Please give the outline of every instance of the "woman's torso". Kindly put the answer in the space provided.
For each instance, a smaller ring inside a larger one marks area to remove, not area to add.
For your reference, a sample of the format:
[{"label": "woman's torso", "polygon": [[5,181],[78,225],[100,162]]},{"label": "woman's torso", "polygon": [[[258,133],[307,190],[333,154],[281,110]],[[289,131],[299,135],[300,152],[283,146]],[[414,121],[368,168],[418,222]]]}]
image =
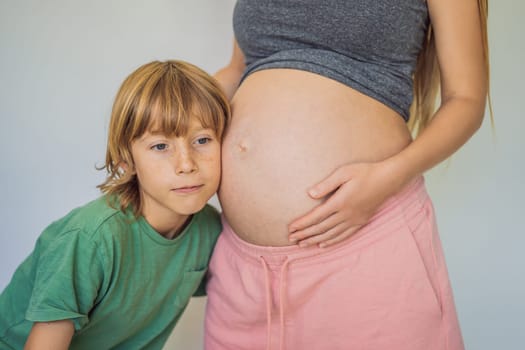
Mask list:
[{"label": "woman's torso", "polygon": [[233,118],[223,144],[223,173],[219,197],[224,214],[235,232],[243,239],[254,244],[279,246],[288,244],[287,225],[295,218],[307,212],[320,202],[307,197],[307,189],[324,178],[340,165],[363,161],[375,161],[387,158],[403,149],[410,141],[410,135],[402,118],[386,106],[337,82],[312,73],[294,70],[275,69],[257,72],[246,79],[232,100]]},{"label": "woman's torso", "polygon": [[[397,80],[406,95],[407,69],[412,70],[414,62],[401,68],[393,63],[385,69],[385,64],[374,61],[380,52],[375,51],[368,54],[373,59],[364,66],[359,64],[360,60],[347,54],[336,54],[334,65],[339,65],[334,74],[324,74],[324,70],[332,68],[326,60],[338,48],[320,47],[318,43],[301,43],[299,52],[294,47],[279,49],[281,38],[296,29],[284,28],[277,30],[278,38],[256,43],[258,36],[251,32],[274,33],[276,16],[263,14],[257,15],[263,18],[252,28],[243,22],[236,25],[236,36],[246,56],[250,73],[241,84],[232,101],[233,117],[223,143],[223,175],[219,196],[224,214],[232,227],[241,238],[254,244],[275,246],[288,245],[288,224],[320,203],[308,197],[307,189],[324,178],[340,165],[364,161],[378,161],[397,153],[409,143],[411,138],[402,115],[406,109],[406,102],[398,104],[395,88]],[[246,12],[261,11],[258,7],[268,5],[268,1],[259,2],[243,0],[237,4],[236,11],[247,17]],[[341,46],[339,37],[331,44],[327,38],[317,38],[330,46]],[[269,50],[273,44],[276,52],[265,53],[263,57],[256,57],[257,51]],[[284,21],[289,24],[299,20],[291,15]],[[296,66],[294,62],[308,62],[308,67]],[[371,65],[378,73],[367,76]],[[395,58],[382,58],[382,62],[393,62]],[[283,52],[297,57],[279,57]],[[381,82],[388,88],[381,91]],[[383,76],[387,77],[384,82],[379,81]],[[363,82],[369,86],[361,88]],[[329,21],[321,18],[320,23]],[[340,5],[342,1],[333,1]]]}]

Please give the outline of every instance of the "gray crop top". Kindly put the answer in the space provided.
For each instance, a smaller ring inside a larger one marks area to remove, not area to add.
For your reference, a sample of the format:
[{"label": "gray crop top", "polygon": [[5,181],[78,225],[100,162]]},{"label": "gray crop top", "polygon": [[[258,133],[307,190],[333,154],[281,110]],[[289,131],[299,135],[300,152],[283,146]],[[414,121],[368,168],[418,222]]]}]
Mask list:
[{"label": "gray crop top", "polygon": [[235,6],[233,18],[234,32],[239,45],[245,56],[247,67],[243,78],[256,71],[271,68],[288,68],[304,70],[323,75],[345,84],[385,104],[397,112],[407,121],[409,116],[409,108],[413,98],[413,85],[412,76],[419,53],[422,47],[428,23],[428,8],[425,0],[247,0],[238,0]]}]

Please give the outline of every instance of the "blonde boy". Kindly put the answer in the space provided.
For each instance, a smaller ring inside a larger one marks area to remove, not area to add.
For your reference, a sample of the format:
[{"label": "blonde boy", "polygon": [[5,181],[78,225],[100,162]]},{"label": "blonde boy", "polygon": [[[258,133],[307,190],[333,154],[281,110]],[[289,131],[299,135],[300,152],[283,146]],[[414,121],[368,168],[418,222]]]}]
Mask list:
[{"label": "blonde boy", "polygon": [[218,188],[220,177],[220,141],[230,114],[228,102],[213,78],[195,66],[181,61],[150,62],[137,69],[123,83],[115,99],[110,124],[105,168],[108,173],[106,181],[99,186],[104,195],[98,199],[72,211],[46,228],[37,241],[34,251],[17,269],[10,283],[0,296],[0,349],[47,349],[161,349],[192,295],[203,294],[204,277],[212,250],[221,228],[218,212],[206,203]]}]

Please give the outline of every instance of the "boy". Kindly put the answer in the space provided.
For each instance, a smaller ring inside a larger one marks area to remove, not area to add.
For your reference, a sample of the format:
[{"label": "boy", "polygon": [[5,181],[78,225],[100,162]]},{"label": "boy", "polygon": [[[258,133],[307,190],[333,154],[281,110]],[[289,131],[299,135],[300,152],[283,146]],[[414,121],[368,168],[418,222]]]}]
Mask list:
[{"label": "boy", "polygon": [[0,296],[0,349],[45,349],[161,349],[192,295],[203,294],[203,281],[211,253],[221,228],[218,212],[206,204],[218,188],[220,177],[220,142],[230,114],[228,101],[213,78],[195,66],[181,61],[150,62],[139,68],[124,81],[115,99],[111,118],[105,167],[108,174],[106,181],[99,186],[104,196],[72,211],[63,218],[53,223],[41,234],[32,253],[17,269],[10,283]]}]

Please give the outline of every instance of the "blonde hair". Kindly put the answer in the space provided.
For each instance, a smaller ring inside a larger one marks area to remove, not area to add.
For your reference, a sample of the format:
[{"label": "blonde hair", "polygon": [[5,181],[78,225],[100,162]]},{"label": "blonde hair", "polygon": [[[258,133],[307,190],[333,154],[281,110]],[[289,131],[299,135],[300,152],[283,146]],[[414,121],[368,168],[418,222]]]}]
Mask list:
[{"label": "blonde hair", "polygon": [[[416,135],[425,129],[432,117],[435,111],[435,104],[440,85],[440,74],[437,60],[435,42],[433,30],[430,24],[427,30],[426,37],[423,47],[418,59],[414,76],[414,100],[410,108],[410,118],[408,124],[409,128]],[[487,27],[488,7],[488,0],[478,0],[478,4],[482,37],[482,41],[486,75],[488,80],[490,68]],[[493,124],[493,116],[492,105],[490,97],[490,92],[487,93],[489,112]]]},{"label": "blonde hair", "polygon": [[169,136],[182,136],[186,134],[192,120],[197,119],[203,127],[213,129],[220,141],[230,117],[229,102],[216,80],[199,68],[186,62],[173,60],[163,62],[155,61],[141,66],[128,76],[121,86],[114,101],[109,127],[105,166],[98,169],[107,171],[107,179],[97,187],[107,195],[110,204],[115,205],[111,199],[118,199],[120,209],[124,210],[130,206],[136,216],[142,210],[139,185],[136,175],[133,171],[125,171],[135,168],[131,150],[131,143],[148,131],[161,132]]}]

